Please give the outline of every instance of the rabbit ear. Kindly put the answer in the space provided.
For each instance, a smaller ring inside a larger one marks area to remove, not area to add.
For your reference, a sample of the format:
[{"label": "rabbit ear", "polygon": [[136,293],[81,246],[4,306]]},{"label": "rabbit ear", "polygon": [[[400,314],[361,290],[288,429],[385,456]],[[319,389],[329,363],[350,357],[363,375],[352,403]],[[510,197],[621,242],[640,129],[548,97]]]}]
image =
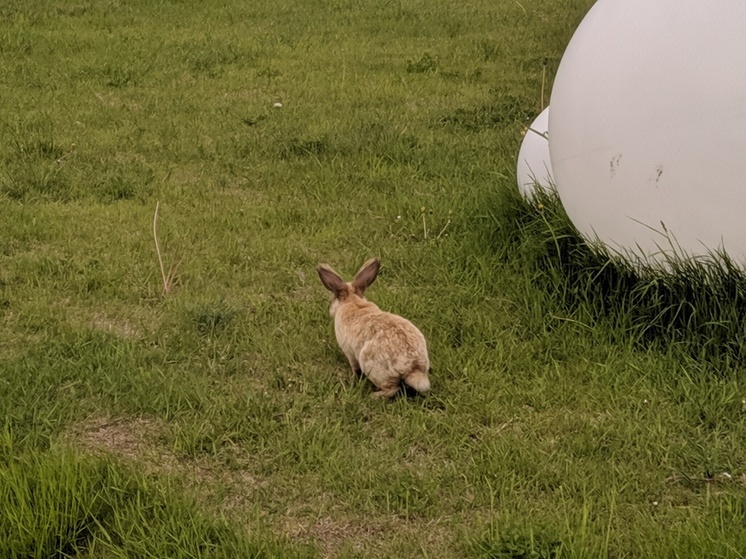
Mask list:
[{"label": "rabbit ear", "polygon": [[320,264],[316,267],[321,281],[325,288],[335,294],[335,296],[339,296],[342,292],[346,291],[346,284],[338,274],[329,266],[325,264]]},{"label": "rabbit ear", "polygon": [[375,280],[380,269],[380,261],[376,258],[371,258],[363,264],[363,265],[357,273],[352,283],[352,286],[361,293],[365,291]]}]

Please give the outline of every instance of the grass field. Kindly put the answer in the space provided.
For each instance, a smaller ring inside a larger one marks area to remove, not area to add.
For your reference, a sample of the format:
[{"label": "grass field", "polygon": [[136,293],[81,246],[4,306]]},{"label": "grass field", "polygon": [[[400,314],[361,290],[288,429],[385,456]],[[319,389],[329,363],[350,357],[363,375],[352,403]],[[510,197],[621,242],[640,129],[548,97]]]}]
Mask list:
[{"label": "grass field", "polygon": [[[554,200],[533,207],[516,196],[514,168],[523,129],[545,107],[562,52],[592,0],[371,1],[6,0],[0,4],[0,370],[0,557],[48,558],[191,557],[666,558],[741,557],[746,549],[746,384],[741,356],[746,328],[746,281],[726,269],[721,291],[659,279],[646,283],[585,253]],[[350,376],[345,358],[337,348],[326,293],[314,269],[325,261],[348,277],[373,254],[384,266],[368,296],[383,308],[409,317],[427,336],[433,366],[431,395],[384,402],[370,398],[371,385]],[[165,288],[152,233],[157,203],[157,235],[166,278]]]}]

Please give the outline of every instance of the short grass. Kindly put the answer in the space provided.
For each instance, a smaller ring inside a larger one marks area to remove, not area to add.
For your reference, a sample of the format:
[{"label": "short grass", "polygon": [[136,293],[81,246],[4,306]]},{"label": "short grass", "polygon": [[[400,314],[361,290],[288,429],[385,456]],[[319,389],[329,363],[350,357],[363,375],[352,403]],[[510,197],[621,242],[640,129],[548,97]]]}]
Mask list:
[{"label": "short grass", "polygon": [[[561,54],[590,0],[545,0],[265,2],[8,0],[0,5],[0,402],[3,418],[0,452],[0,555],[11,557],[678,557],[739,557],[746,548],[746,389],[741,365],[743,280],[726,266],[705,282],[696,269],[680,282],[638,277],[585,250],[552,199],[539,208],[516,199],[514,169],[522,130],[544,106]],[[427,397],[374,401],[366,382],[352,379],[334,340],[326,293],[315,275],[315,265],[324,260],[348,276],[370,255],[381,256],[384,268],[369,296],[384,308],[404,314],[420,326],[430,343],[433,391]],[[155,204],[161,257],[172,278],[165,294],[152,232]]]}]

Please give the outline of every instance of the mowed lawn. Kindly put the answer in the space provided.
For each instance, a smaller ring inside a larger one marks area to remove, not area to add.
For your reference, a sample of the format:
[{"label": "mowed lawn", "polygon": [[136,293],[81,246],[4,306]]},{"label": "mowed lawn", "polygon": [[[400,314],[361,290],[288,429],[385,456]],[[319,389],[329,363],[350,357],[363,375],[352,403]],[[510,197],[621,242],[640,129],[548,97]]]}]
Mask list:
[{"label": "mowed lawn", "polygon": [[[515,162],[524,129],[549,102],[552,80],[568,41],[591,0],[346,0],[297,2],[288,0],[3,0],[0,14],[0,556],[44,558],[216,557],[659,558],[741,557],[746,550],[746,389],[741,360],[692,350],[674,336],[646,344],[612,319],[587,313],[599,291],[587,290],[589,305],[567,304],[552,285],[572,287],[561,262],[551,271],[553,240],[531,232],[551,225],[545,209],[524,204],[516,195]],[[319,281],[315,265],[325,261],[349,279],[370,256],[380,256],[383,270],[367,295],[381,307],[412,319],[429,341],[432,389],[429,396],[374,400],[370,383],[353,377],[334,337],[328,294]]]}]

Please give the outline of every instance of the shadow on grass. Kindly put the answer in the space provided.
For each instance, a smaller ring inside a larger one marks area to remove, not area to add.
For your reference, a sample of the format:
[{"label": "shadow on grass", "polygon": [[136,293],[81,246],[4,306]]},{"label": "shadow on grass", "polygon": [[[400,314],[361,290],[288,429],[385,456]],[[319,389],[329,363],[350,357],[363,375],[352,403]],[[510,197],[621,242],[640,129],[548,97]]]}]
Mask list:
[{"label": "shadow on grass", "polygon": [[626,341],[663,349],[675,346],[694,358],[704,359],[717,367],[725,367],[743,361],[746,344],[746,274],[723,252],[713,252],[707,258],[685,259],[670,256],[665,263],[669,270],[647,268],[639,269],[620,257],[586,242],[572,224],[555,193],[539,192],[533,200],[527,202],[516,192],[508,191],[501,197],[494,214],[496,227],[492,232],[492,248],[503,261],[520,269],[533,287],[541,293],[547,313],[561,314],[591,327],[605,326],[615,340]]}]

